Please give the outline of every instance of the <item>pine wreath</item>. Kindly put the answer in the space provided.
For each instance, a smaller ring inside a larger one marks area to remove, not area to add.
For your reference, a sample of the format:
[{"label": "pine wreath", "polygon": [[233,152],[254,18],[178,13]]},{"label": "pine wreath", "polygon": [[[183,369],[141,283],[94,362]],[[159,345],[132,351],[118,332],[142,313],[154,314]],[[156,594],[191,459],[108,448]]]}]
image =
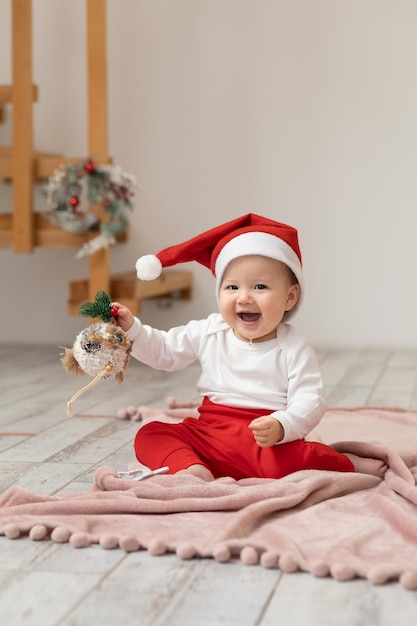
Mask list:
[{"label": "pine wreath", "polygon": [[[119,165],[95,165],[93,159],[89,158],[78,163],[60,166],[48,180],[43,189],[48,209],[45,215],[53,224],[71,233],[80,233],[98,230],[100,234],[83,245],[77,254],[77,258],[91,254],[99,249],[114,244],[116,236],[126,233],[129,225],[128,214],[133,208],[134,190],[137,186],[136,178],[132,175],[124,172]],[[91,211],[89,207],[101,205],[103,209],[103,218],[99,219],[96,214]]]}]

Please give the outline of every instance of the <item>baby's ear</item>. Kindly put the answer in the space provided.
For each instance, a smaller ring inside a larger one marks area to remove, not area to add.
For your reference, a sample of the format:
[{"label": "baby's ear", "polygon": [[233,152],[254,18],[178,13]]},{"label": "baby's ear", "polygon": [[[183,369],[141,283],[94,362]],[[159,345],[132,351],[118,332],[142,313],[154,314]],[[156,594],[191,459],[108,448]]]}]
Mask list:
[{"label": "baby's ear", "polygon": [[65,353],[61,360],[62,363],[67,372],[73,375],[79,376],[83,376],[85,373],[81,368],[78,362],[75,358],[73,349],[63,348],[65,349]]},{"label": "baby's ear", "polygon": [[299,284],[292,284],[289,289],[287,297],[287,302],[286,311],[290,311],[297,303],[299,298],[300,292],[300,288]]}]

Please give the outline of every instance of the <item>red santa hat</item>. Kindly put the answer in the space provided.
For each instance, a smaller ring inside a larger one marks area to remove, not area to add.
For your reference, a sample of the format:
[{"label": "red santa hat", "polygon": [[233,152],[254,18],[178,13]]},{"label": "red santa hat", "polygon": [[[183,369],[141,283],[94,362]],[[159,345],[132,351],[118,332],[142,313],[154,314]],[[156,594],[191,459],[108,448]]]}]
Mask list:
[{"label": "red santa hat", "polygon": [[150,254],[140,257],[136,263],[137,277],[142,280],[153,280],[159,277],[163,268],[186,262],[196,261],[211,270],[216,279],[218,293],[224,272],[228,264],[235,258],[250,255],[262,255],[282,262],[292,270],[300,284],[300,294],[296,307],[288,312],[286,319],[294,314],[301,301],[304,289],[301,252],[299,247],[297,230],[291,226],[254,214],[250,213],[206,231],[199,235],[180,244],[168,247],[154,255]]}]

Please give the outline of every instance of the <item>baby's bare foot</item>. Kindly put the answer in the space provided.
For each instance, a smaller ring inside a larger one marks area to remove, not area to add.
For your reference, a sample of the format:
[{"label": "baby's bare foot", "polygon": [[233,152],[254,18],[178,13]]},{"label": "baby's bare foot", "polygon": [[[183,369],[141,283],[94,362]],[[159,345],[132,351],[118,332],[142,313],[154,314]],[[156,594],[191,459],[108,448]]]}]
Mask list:
[{"label": "baby's bare foot", "polygon": [[387,464],[381,459],[369,458],[362,457],[354,454],[345,454],[352,462],[354,466],[355,472],[367,474],[372,475],[383,478],[388,468]]},{"label": "baby's bare foot", "polygon": [[193,475],[203,480],[207,481],[213,481],[214,477],[212,473],[204,466],[199,464],[194,464],[183,470],[178,471],[177,474],[183,474],[181,473],[189,474]]}]

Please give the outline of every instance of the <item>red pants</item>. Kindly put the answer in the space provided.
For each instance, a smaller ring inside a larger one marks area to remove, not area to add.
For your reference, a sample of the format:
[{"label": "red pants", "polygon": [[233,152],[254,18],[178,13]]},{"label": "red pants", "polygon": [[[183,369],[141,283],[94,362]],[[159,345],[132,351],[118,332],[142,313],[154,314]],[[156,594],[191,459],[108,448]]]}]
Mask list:
[{"label": "red pants", "polygon": [[254,418],[271,413],[271,410],[243,409],[214,404],[206,398],[199,410],[201,416],[197,419],[191,417],[178,424],[172,424],[154,421],[142,426],[136,436],[134,446],[137,459],[148,468],[155,469],[164,466],[169,466],[171,475],[194,464],[201,464],[211,471],[215,478],[229,476],[237,480],[250,477],[269,478],[278,478],[303,469],[316,469],[349,472],[354,471],[353,464],[346,456],[321,443],[309,442],[302,439],[265,448],[258,446],[248,425]]}]

